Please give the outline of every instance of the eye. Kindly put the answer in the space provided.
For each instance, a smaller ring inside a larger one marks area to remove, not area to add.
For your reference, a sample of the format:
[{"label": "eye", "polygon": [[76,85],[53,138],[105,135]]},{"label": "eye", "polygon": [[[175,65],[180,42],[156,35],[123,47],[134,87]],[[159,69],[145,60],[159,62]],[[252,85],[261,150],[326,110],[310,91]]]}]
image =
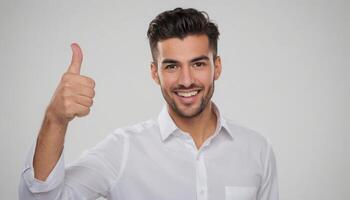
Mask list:
[{"label": "eye", "polygon": [[174,64],[169,64],[164,67],[166,69],[164,70],[173,71],[177,69],[177,66]]},{"label": "eye", "polygon": [[206,63],[202,62],[195,62],[193,65],[194,67],[199,68],[205,66]]}]

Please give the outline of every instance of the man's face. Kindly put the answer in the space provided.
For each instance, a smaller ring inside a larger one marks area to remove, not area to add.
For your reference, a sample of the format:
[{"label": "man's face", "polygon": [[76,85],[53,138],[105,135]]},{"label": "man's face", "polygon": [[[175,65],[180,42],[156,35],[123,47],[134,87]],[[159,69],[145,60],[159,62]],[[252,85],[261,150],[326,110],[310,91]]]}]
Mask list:
[{"label": "man's face", "polygon": [[158,42],[157,47],[157,60],[151,65],[152,75],[153,79],[160,85],[163,96],[171,109],[180,117],[191,118],[196,116],[202,112],[207,106],[214,92],[214,81],[218,78],[221,71],[221,65],[220,58],[216,57],[213,61],[213,53],[209,45],[209,41],[207,35],[190,35],[182,39],[176,38],[171,38]]}]

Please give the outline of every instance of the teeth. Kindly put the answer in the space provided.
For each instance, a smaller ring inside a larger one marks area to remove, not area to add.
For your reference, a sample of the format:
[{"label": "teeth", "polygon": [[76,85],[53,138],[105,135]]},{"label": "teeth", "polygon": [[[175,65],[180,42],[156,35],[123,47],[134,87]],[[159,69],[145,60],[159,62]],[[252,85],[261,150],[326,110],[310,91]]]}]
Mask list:
[{"label": "teeth", "polygon": [[190,92],[177,92],[177,93],[179,96],[188,97],[196,95],[198,92],[199,91],[194,91]]}]

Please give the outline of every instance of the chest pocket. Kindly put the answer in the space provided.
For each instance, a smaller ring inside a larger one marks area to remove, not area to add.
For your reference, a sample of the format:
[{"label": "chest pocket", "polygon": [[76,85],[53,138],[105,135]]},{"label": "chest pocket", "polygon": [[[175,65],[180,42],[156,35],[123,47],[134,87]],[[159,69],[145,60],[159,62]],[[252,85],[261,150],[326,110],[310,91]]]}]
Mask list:
[{"label": "chest pocket", "polygon": [[225,200],[256,200],[257,198],[257,188],[255,187],[244,187],[230,186],[226,186],[225,189]]}]

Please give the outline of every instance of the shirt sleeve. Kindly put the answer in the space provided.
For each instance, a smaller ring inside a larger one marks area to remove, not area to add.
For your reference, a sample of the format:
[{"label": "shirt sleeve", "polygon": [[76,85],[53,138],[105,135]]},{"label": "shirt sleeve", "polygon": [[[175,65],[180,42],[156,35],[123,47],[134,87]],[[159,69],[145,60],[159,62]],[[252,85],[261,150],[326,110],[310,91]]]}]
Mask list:
[{"label": "shirt sleeve", "polygon": [[277,173],[276,162],[274,152],[269,142],[268,142],[264,167],[264,172],[261,185],[259,189],[258,196],[258,200],[279,200],[278,184]]},{"label": "shirt sleeve", "polygon": [[22,173],[19,188],[19,199],[21,200],[68,199],[76,200],[85,199],[96,199],[101,196],[106,197],[110,189],[118,180],[122,173],[126,158],[128,149],[128,141],[126,135],[120,132],[115,132],[91,149],[87,151],[75,162],[65,168],[63,153],[48,177],[45,181],[41,181],[34,178],[33,159],[35,149],[35,145],[33,145],[27,157],[24,169]]}]

